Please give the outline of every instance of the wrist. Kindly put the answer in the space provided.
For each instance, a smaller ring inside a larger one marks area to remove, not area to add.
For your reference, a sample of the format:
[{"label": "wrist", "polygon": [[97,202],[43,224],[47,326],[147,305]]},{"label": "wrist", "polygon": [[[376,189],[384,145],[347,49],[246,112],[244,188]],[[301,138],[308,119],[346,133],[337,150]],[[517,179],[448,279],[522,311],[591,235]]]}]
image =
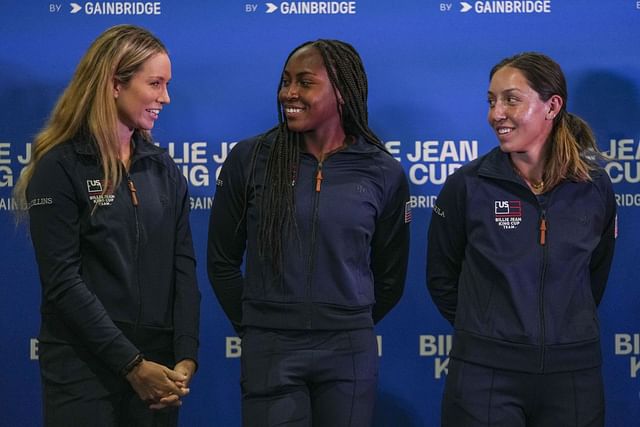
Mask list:
[{"label": "wrist", "polygon": [[145,360],[143,355],[142,353],[138,353],[132,360],[123,367],[121,371],[121,376],[126,377],[137,367]]}]

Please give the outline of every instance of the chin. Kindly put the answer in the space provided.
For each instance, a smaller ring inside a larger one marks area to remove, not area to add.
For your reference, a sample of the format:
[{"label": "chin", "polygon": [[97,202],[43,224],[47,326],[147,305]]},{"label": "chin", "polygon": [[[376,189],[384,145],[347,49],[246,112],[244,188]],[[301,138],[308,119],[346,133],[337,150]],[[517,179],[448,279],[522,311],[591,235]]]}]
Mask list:
[{"label": "chin", "polygon": [[287,127],[289,131],[298,133],[302,133],[306,130],[301,126],[297,126],[294,124],[289,123],[288,125],[287,123]]},{"label": "chin", "polygon": [[513,151],[510,147],[509,149],[509,144],[501,141],[499,141],[499,147],[502,152],[509,153]]}]

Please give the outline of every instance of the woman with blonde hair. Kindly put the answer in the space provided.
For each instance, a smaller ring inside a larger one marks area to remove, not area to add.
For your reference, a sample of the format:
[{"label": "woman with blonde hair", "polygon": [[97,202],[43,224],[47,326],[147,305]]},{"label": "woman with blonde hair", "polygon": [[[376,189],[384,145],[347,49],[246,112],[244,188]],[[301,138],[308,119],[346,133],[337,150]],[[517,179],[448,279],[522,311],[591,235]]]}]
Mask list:
[{"label": "woman with blonde hair", "polygon": [[46,426],[81,425],[104,426],[177,426],[178,408],[196,369],[200,295],[197,287],[186,181],[166,152],[152,144],[150,131],[164,106],[169,103],[168,85],[171,78],[171,65],[166,47],[150,31],[131,25],[117,25],[105,31],[92,43],[57,103],[46,126],[35,139],[32,157],[13,193],[28,218],[42,285],[41,320],[39,355],[43,392],[43,421]]}]

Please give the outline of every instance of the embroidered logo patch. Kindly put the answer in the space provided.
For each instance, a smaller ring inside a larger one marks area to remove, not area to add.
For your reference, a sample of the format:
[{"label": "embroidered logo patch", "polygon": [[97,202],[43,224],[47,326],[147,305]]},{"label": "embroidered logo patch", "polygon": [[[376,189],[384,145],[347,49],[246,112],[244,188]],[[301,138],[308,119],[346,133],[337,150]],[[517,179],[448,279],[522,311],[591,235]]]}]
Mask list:
[{"label": "embroidered logo patch", "polygon": [[94,180],[86,180],[88,194],[90,199],[95,205],[100,206],[109,206],[114,203],[115,198],[115,194],[103,194],[103,181],[98,179]]},{"label": "embroidered logo patch", "polygon": [[494,209],[495,221],[498,225],[500,227],[506,230],[509,229],[515,229],[522,221],[522,206],[520,200],[512,200],[506,201],[494,201]]},{"label": "embroidered logo patch", "polygon": [[30,209],[35,206],[48,205],[52,205],[53,203],[53,198],[51,197],[41,197],[39,198],[35,198],[31,200],[28,201],[27,205],[27,209]]}]

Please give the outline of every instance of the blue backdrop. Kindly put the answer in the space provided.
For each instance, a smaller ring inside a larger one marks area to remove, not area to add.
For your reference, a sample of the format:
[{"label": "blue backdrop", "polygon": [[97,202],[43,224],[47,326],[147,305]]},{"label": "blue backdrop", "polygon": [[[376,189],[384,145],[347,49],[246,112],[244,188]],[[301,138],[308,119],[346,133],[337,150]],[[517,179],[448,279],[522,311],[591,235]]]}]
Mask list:
[{"label": "blue backdrop", "polygon": [[430,301],[425,285],[425,239],[431,208],[446,176],[459,166],[488,151],[497,141],[486,122],[488,73],[493,63],[522,50],[543,51],[561,63],[569,82],[568,109],[587,119],[595,130],[601,147],[612,157],[607,169],[614,183],[619,209],[619,235],[612,273],[600,309],[608,426],[635,426],[640,418],[640,320],[640,291],[633,266],[640,250],[640,145],[640,0],[580,0],[439,2],[427,0],[358,0],[342,2],[247,2],[252,0],[213,0],[138,2],[69,2],[0,0],[0,286],[0,359],[2,392],[0,426],[33,426],[41,424],[37,340],[39,321],[40,288],[32,248],[24,229],[13,225],[11,191],[28,156],[33,135],[39,130],[89,44],[106,27],[119,23],[133,23],[152,29],[168,46],[173,64],[170,107],[164,109],[153,134],[161,146],[168,148],[188,179],[192,197],[192,225],[198,260],[199,285],[203,294],[200,367],[183,407],[181,426],[239,426],[239,343],[213,296],[206,275],[205,256],[207,224],[217,171],[233,143],[271,127],[276,121],[276,91],[284,59],[293,47],[309,39],[338,38],[352,43],[362,55],[370,81],[370,123],[408,172],[414,206],[410,267],[405,294],[396,309],[378,326],[381,366],[376,426],[437,426],[451,330]]}]

